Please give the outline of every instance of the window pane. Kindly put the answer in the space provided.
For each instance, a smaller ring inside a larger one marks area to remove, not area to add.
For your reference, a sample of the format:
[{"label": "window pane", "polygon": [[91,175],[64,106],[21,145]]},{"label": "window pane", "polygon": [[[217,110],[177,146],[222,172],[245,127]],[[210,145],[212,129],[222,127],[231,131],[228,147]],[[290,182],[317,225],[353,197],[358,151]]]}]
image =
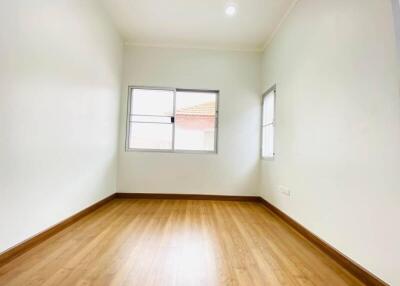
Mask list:
[{"label": "window pane", "polygon": [[262,155],[264,157],[274,157],[274,127],[272,124],[263,127],[263,136]]},{"label": "window pane", "polygon": [[132,93],[131,108],[131,114],[140,115],[158,115],[173,116],[174,92],[169,90],[161,90],[139,89],[133,89]]},{"label": "window pane", "polygon": [[139,149],[148,149],[167,150],[172,148],[172,124],[143,123],[131,123],[130,130],[130,138],[129,147]]},{"label": "window pane", "polygon": [[176,98],[176,113],[183,114],[187,114],[189,111],[191,115],[194,111],[194,113],[203,114],[210,114],[214,115],[216,110],[216,101],[217,93],[213,92],[203,92],[181,91],[177,91]]},{"label": "window pane", "polygon": [[175,139],[175,149],[180,150],[187,150],[210,151],[214,151],[215,133],[215,118],[196,118],[192,117],[176,116]]},{"label": "window pane", "polygon": [[136,122],[144,122],[161,123],[171,123],[171,116],[134,116],[132,115],[130,120]]},{"label": "window pane", "polygon": [[216,106],[217,94],[212,92],[194,92],[178,91],[176,95],[176,115],[175,120],[176,124],[175,129],[175,149],[180,150],[209,151],[215,151],[215,140]]},{"label": "window pane", "polygon": [[273,91],[266,96],[265,95],[263,106],[263,125],[269,124],[274,122],[274,116],[275,92]]}]

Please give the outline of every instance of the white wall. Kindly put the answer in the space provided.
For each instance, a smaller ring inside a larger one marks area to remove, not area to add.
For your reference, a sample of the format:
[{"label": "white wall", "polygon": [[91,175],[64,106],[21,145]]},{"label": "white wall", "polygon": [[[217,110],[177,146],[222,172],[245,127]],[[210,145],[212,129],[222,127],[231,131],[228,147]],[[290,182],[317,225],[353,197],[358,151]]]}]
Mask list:
[{"label": "white wall", "polygon": [[124,149],[126,121],[126,112],[122,113],[121,122],[120,155],[118,177],[118,192],[183,193],[232,195],[249,195],[256,194],[258,190],[259,151],[256,147],[259,143],[259,127],[260,109],[259,105],[260,69],[261,53],[227,52],[207,50],[152,48],[146,48],[126,46],[124,60],[124,76],[122,104],[121,110],[126,111],[128,85],[136,85],[202,89],[213,89],[220,90],[219,128],[219,151],[218,155],[149,153],[133,152],[126,153]]},{"label": "white wall", "polygon": [[400,0],[392,0],[393,13],[395,28],[397,42],[398,56],[399,64],[400,62]]},{"label": "white wall", "polygon": [[122,50],[120,39],[95,1],[66,0],[18,1],[0,1],[0,195],[0,252],[55,224],[101,199],[115,192],[120,84],[120,65]]},{"label": "white wall", "polygon": [[[263,56],[263,90],[277,83],[277,120],[276,159],[272,161],[263,161],[261,165],[262,195],[275,205],[342,252],[392,285],[400,285],[400,265],[397,261],[400,254],[400,230],[399,226],[400,210],[400,111],[399,76],[396,58],[395,38],[391,0],[300,0]],[[279,186],[289,187],[293,193],[290,199],[279,193]]]}]

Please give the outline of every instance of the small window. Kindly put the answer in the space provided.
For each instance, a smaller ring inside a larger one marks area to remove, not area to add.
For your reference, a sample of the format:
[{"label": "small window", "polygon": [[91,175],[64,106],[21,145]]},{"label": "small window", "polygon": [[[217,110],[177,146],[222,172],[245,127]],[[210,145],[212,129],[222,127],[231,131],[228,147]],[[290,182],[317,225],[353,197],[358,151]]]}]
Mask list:
[{"label": "small window", "polygon": [[128,120],[127,143],[127,150],[177,152],[193,152],[216,153],[217,149],[217,131],[218,111],[217,107],[219,91],[192,90],[130,87],[128,107],[129,107]]},{"label": "small window", "polygon": [[275,86],[269,90],[264,94],[262,104],[262,158],[267,158],[269,159],[274,158],[275,153],[274,152],[274,144],[275,122],[275,106],[276,88]]}]

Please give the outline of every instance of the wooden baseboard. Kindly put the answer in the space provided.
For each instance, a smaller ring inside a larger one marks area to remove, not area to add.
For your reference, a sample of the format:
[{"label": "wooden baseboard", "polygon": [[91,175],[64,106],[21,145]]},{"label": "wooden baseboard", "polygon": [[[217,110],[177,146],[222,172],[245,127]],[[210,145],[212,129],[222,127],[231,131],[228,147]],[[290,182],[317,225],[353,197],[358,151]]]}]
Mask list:
[{"label": "wooden baseboard", "polygon": [[389,286],[389,285],[349,258],[313,233],[279,209],[264,199],[259,196],[259,201],[282,220],[294,229],[309,241],[329,256],[344,268],[361,281],[367,285],[376,286]]},{"label": "wooden baseboard", "polygon": [[105,204],[110,201],[115,197],[115,193],[114,195],[109,196],[79,212],[51,227],[26,240],[11,248],[1,253],[0,254],[0,267],[5,264],[37,245],[79,220]]},{"label": "wooden baseboard", "polygon": [[120,198],[143,199],[170,199],[193,200],[207,200],[230,201],[251,201],[255,202],[259,201],[259,196],[235,196],[215,195],[211,195],[189,194],[165,194],[143,193],[116,193],[116,198]]}]

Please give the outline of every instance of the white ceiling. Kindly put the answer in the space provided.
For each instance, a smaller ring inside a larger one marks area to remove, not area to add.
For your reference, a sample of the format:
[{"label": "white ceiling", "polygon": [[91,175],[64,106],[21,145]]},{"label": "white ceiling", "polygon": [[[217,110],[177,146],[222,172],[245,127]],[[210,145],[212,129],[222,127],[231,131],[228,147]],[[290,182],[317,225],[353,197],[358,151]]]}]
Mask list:
[{"label": "white ceiling", "polygon": [[224,7],[229,0],[101,0],[104,6],[127,43],[141,45],[164,46],[196,47],[222,49],[247,50],[261,50],[268,41],[296,0],[239,0],[233,1],[239,5],[237,14],[233,17],[225,16]]}]

